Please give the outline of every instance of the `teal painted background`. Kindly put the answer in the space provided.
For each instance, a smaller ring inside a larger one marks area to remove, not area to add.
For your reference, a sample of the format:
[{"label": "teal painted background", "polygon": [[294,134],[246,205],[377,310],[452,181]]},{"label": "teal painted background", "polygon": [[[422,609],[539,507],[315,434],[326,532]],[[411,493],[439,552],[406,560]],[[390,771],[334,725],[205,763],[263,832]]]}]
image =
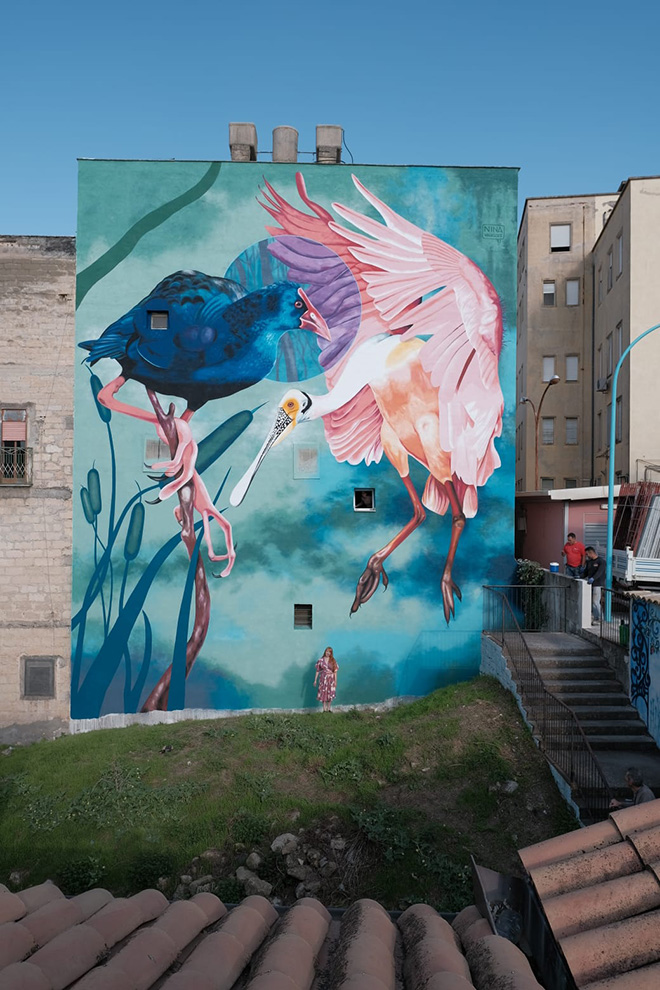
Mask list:
[{"label": "teal painted background", "polygon": [[[380,589],[349,619],[356,581],[371,553],[386,543],[411,516],[410,501],[400,479],[386,459],[370,467],[336,463],[326,444],[321,420],[300,425],[292,439],[271,450],[242,505],[229,508],[229,493],[259,450],[286,385],[272,379],[202,407],[191,422],[198,441],[238,412],[256,410],[248,427],[203,475],[212,498],[230,472],[217,503],[234,527],[238,560],[226,579],[210,578],[211,612],[208,636],[186,682],[184,700],[170,698],[173,707],[224,709],[314,706],[313,663],[330,643],[340,664],[337,704],[370,703],[398,695],[420,694],[476,673],[479,664],[482,584],[507,582],[512,569],[514,460],[516,169],[370,166],[335,167],[232,163],[81,161],[79,175],[77,341],[96,338],[172,272],[190,268],[221,277],[244,249],[264,238],[271,219],[255,199],[264,176],[289,202],[301,207],[295,187],[295,171],[303,172],[310,197],[329,209],[334,200],[376,217],[351,182],[351,172],[398,214],[451,244],[475,262],[492,282],[500,298],[505,324],[499,377],[505,400],[504,432],[496,444],[503,464],[479,492],[479,513],[465,525],[453,574],[464,595],[448,628],[441,609],[440,576],[449,540],[451,517],[428,513],[426,522],[388,559],[389,590]],[[75,385],[73,656],[72,717],[86,719],[113,712],[137,711],[171,662],[189,565],[172,512],[177,498],[146,508],[139,550],[133,559],[125,546],[132,506],[155,496],[139,494],[154,484],[144,470],[145,440],[155,437],[153,427],[113,412],[108,423],[93,398],[89,370],[79,362]],[[294,480],[294,443],[318,443],[319,478]],[[375,487],[377,512],[354,513],[351,498],[355,487]],[[314,605],[314,629],[293,629],[293,606],[297,601]],[[129,381],[120,393],[123,401],[150,409],[143,385]],[[118,363],[104,358],[93,369],[104,385],[119,373]],[[421,494],[428,472],[413,463],[410,476]],[[301,385],[309,393],[326,391],[323,375]],[[84,487],[97,500],[85,514],[81,492]],[[213,532],[216,549],[223,546],[218,527]],[[112,443],[116,464],[113,490]]]}]

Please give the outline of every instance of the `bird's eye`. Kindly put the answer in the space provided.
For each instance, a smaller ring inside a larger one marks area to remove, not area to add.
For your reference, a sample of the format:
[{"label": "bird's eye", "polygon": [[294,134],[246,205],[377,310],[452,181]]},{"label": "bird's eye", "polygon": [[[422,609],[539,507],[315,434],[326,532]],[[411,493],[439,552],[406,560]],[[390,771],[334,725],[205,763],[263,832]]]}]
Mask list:
[{"label": "bird's eye", "polygon": [[293,400],[289,400],[286,404],[287,408],[290,409],[294,409],[296,405],[295,401]]},{"label": "bird's eye", "polygon": [[302,308],[303,306],[303,305],[302,301],[298,300],[297,300],[294,305],[295,305],[295,308]]}]

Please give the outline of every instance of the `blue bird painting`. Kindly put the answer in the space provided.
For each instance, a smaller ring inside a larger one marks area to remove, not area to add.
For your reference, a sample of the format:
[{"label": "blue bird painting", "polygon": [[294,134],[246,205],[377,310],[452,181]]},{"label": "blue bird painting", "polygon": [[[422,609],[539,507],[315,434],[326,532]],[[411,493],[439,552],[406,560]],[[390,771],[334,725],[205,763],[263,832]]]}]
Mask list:
[{"label": "blue bird painting", "polygon": [[[227,561],[222,577],[230,573],[235,557],[230,524],[214,506],[195,468],[197,449],[188,421],[207,401],[231,395],[261,381],[274,366],[279,339],[287,332],[305,328],[328,340],[330,336],[326,321],[298,283],[279,282],[249,291],[232,279],[210,276],[198,271],[179,271],[167,276],[140,302],[104,330],[99,339],[83,341],[78,345],[90,352],[85,362],[92,365],[103,358],[115,359],[123,371],[99,392],[97,400],[107,408],[154,424],[161,440],[168,442],[160,418],[154,413],[117,400],[116,394],[129,378],[145,385],[155,411],[159,407],[155,392],[182,397],[187,407],[181,417],[174,418],[177,446],[170,460],[152,465],[172,479],[159,493],[162,501],[192,481],[194,506],[202,516],[209,559]],[[209,518],[215,519],[224,531],[227,553],[215,555],[209,531]],[[174,513],[181,524],[181,510],[178,506]]]}]

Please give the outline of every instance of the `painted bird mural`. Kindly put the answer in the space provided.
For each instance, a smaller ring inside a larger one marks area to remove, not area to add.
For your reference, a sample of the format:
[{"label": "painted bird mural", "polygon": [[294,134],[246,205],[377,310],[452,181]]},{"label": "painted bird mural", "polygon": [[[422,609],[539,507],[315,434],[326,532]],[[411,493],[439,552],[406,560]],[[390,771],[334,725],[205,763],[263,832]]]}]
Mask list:
[{"label": "painted bird mural", "polygon": [[[503,399],[497,369],[502,343],[502,310],[494,287],[479,267],[458,250],[398,215],[353,176],[357,190],[382,218],[382,222],[335,202],[331,205],[336,214],[356,230],[340,225],[332,214],[309,198],[302,175],[296,175],[298,194],[312,214],[295,208],[266,182],[262,204],[280,226],[267,228],[272,236],[295,235],[324,244],[345,262],[359,286],[362,308],[359,330],[347,341],[325,376],[329,392],[314,396],[293,388],[284,395],[272,429],[252,465],[232,492],[231,503],[238,506],[269,449],[284,439],[299,423],[323,417],[326,439],[336,460],[352,464],[378,462],[384,454],[399,474],[412,503],[412,517],[400,531],[370,557],[358,581],[351,614],[372,597],[380,582],[389,585],[384,563],[392,552],[425,520],[425,508],[440,515],[451,510],[452,522],[449,546],[441,578],[443,609],[447,624],[455,614],[455,601],[463,595],[452,577],[460,537],[467,521],[478,512],[478,488],[484,485],[501,462],[494,443],[502,430]],[[411,456],[430,472],[421,499],[409,476],[409,463]],[[277,244],[270,250],[278,257]]]},{"label": "painted bird mural", "polygon": [[[210,560],[228,560],[221,576],[229,575],[235,559],[231,526],[216,508],[195,468],[197,449],[189,423],[194,413],[210,400],[232,395],[257,383],[269,373],[275,361],[279,339],[286,332],[304,328],[326,338],[330,335],[325,321],[299,284],[279,282],[250,292],[231,279],[206,275],[198,271],[179,271],[167,276],[140,302],[104,330],[98,339],[85,341],[78,345],[90,352],[86,360],[91,366],[104,357],[118,361],[123,372],[98,392],[98,401],[107,408],[154,424],[162,441],[167,441],[156,414],[121,402],[115,395],[129,378],[143,384],[149,392],[178,396],[186,400],[186,411],[174,420],[179,445],[170,460],[152,465],[172,479],[160,492],[159,502],[169,497],[192,480],[194,484],[194,506],[201,515]],[[215,519],[222,528],[227,552],[218,556],[213,549],[208,520]],[[178,507],[174,515],[182,522]]]}]

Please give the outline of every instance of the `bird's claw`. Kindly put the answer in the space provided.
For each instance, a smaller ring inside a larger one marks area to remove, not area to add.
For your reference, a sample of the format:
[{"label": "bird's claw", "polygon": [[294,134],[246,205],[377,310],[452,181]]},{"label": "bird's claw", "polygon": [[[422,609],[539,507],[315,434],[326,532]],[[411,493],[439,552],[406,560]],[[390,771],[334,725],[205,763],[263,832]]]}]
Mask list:
[{"label": "bird's claw", "polygon": [[449,625],[451,618],[455,618],[455,607],[454,596],[460,601],[462,601],[462,593],[458,585],[449,577],[443,577],[441,584],[443,603],[443,609],[446,622]]},{"label": "bird's claw", "polygon": [[369,560],[362,574],[358,580],[356,590],[356,594],[350,610],[350,615],[353,615],[359,608],[363,604],[370,599],[377,589],[382,577],[383,591],[387,589],[389,581],[381,559],[375,553]]}]

